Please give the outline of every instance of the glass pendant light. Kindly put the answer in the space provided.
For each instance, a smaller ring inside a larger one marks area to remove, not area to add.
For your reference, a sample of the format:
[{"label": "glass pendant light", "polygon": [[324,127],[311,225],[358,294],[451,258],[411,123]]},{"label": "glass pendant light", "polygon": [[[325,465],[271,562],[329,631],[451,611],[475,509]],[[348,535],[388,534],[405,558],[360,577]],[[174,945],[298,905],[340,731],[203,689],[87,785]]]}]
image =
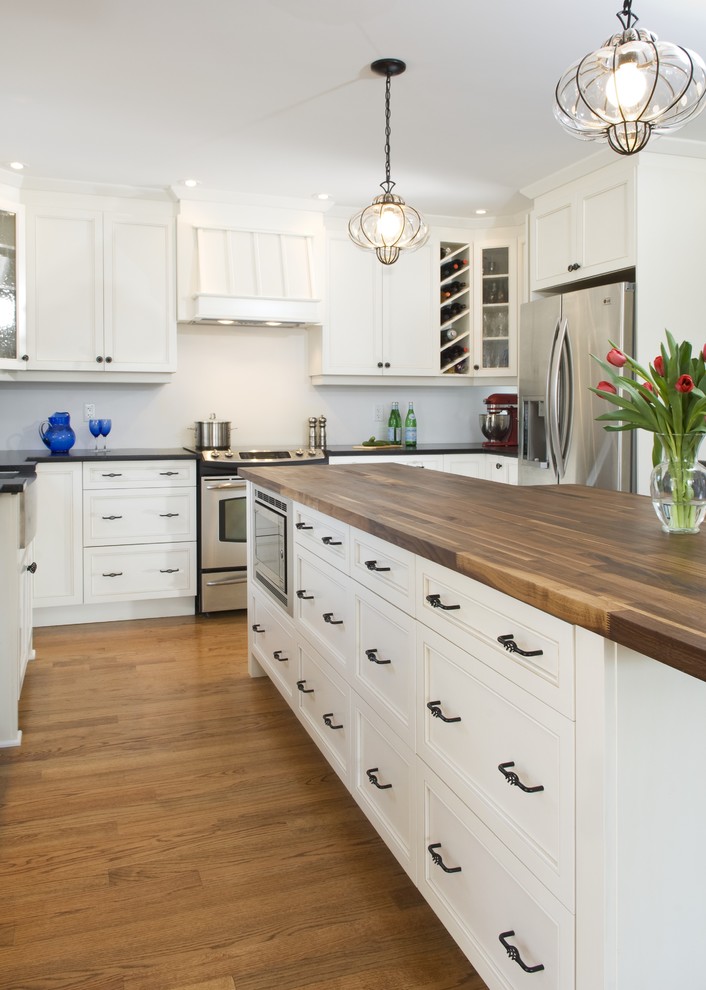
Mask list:
[{"label": "glass pendant light", "polygon": [[399,59],[387,58],[374,61],[370,68],[378,74],[386,76],[385,116],[385,169],[386,179],[380,184],[384,194],[374,197],[372,204],[351,218],[348,225],[349,235],[355,244],[362,248],[375,250],[377,257],[383,264],[390,265],[396,261],[401,250],[413,250],[425,243],[428,237],[428,228],[417,210],[406,204],[402,198],[392,192],[395,184],[390,177],[390,81],[392,76],[402,74],[407,65]]},{"label": "glass pendant light", "polygon": [[660,42],[652,32],[635,28],[639,18],[631,11],[632,0],[624,0],[622,11],[616,14],[623,29],[607,40],[602,48],[585,56],[567,69],[556,87],[554,114],[560,123],[569,133],[583,140],[606,140],[618,154],[631,155],[643,149],[651,136],[677,129],[701,112],[706,104],[706,67],[700,56],[689,50],[669,42]]}]

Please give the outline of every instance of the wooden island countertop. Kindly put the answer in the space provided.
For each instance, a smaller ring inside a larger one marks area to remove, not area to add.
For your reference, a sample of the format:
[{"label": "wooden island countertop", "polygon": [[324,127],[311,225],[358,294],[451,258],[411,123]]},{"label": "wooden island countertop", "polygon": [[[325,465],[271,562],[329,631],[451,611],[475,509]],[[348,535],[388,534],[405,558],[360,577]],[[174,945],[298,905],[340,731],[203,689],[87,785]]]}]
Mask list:
[{"label": "wooden island countertop", "polygon": [[467,576],[566,621],[585,628],[697,678],[706,680],[706,532],[695,535],[664,534],[648,497],[579,486],[518,487],[395,464],[366,465],[247,468],[240,471],[243,477]]}]

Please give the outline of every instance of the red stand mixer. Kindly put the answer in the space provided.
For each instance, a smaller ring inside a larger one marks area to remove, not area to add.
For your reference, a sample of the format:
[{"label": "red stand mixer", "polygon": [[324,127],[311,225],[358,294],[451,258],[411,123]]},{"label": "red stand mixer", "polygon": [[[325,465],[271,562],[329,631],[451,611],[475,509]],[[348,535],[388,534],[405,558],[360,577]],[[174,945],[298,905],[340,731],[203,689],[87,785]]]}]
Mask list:
[{"label": "red stand mixer", "polygon": [[518,437],[518,399],[516,393],[493,393],[484,399],[488,412],[479,416],[481,430],[486,439],[483,443],[483,447],[490,448],[498,448],[517,447]]}]

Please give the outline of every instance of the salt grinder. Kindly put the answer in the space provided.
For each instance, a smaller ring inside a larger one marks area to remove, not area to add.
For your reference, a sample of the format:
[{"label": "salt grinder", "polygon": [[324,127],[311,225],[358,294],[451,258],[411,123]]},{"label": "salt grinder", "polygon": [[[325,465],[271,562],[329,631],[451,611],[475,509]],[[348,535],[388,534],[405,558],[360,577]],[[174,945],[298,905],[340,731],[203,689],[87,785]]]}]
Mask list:
[{"label": "salt grinder", "polygon": [[327,446],[326,425],[326,417],[322,415],[319,418],[318,423],[319,433],[317,447],[320,447],[324,452]]}]

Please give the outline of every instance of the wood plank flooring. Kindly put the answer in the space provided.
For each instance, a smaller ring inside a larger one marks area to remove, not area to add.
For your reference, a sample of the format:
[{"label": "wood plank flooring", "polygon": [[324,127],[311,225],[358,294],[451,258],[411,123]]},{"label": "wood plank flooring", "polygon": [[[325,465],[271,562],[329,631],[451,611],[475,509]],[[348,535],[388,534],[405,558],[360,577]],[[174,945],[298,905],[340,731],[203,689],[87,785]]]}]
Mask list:
[{"label": "wood plank flooring", "polygon": [[21,705],[22,747],[0,751],[0,990],[367,990],[485,990],[485,986],[393,858],[268,679],[248,678],[246,616],[233,613],[211,618],[191,617],[38,629],[35,635],[37,658],[29,664]]}]

